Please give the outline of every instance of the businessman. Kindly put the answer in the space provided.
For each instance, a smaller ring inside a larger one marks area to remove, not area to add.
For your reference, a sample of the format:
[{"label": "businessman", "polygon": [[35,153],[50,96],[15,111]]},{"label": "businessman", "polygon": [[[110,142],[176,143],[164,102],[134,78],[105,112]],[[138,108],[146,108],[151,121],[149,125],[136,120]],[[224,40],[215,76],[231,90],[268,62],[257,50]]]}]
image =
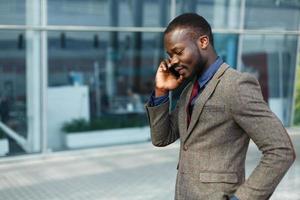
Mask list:
[{"label": "businessman", "polygon": [[[288,134],[280,121],[271,111],[263,99],[258,81],[251,75],[234,70],[217,55],[214,48],[213,37],[209,23],[202,16],[192,13],[186,13],[177,17],[169,24],[164,33],[164,45],[169,57],[160,63],[155,78],[155,89],[149,101],[146,105],[151,131],[152,143],[156,146],[161,147],[171,144],[180,138],[180,147],[175,197],[176,200],[223,200],[227,199],[252,200],[262,200],[269,199],[276,187],[295,159],[295,152]],[[250,138],[252,139],[262,153],[262,158],[257,166],[247,179],[245,179],[245,160]],[[168,92],[173,90],[180,86],[186,80],[191,80],[182,92],[175,108],[169,113],[169,103]]]}]

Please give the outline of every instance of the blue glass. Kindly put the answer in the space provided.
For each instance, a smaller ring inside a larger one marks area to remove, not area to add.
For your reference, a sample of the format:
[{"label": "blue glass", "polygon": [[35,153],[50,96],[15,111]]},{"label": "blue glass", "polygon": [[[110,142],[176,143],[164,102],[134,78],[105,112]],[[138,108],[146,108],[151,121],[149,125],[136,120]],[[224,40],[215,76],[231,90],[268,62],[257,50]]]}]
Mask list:
[{"label": "blue glass", "polygon": [[216,50],[218,55],[224,60],[224,62],[228,63],[231,67],[236,68],[237,62],[236,64],[237,59],[238,41],[238,35],[236,34],[214,34],[214,46]]},{"label": "blue glass", "polygon": [[23,1],[17,0],[1,0],[0,3],[0,24],[5,25],[23,25],[26,23],[25,10],[25,5],[26,1],[22,0]]},{"label": "blue glass", "polygon": [[213,28],[239,28],[240,18],[240,5],[241,1],[231,0],[226,0],[222,1],[218,0],[177,0],[176,9],[176,14],[178,15],[187,12],[194,12],[205,17],[212,27]]},{"label": "blue glass", "polygon": [[[148,100],[150,94],[153,90],[155,72],[161,59],[164,55],[161,39],[163,33],[121,32],[65,32],[49,31],[48,36],[48,131],[49,140],[48,147],[54,150],[61,150],[69,146],[60,138],[63,138],[62,134],[74,131],[99,131],[123,128],[143,127],[148,126],[148,121],[145,114],[144,105]],[[128,137],[128,142],[136,141],[137,137]],[[60,112],[63,108],[64,112]]]},{"label": "blue glass", "polygon": [[[0,100],[0,120],[3,125],[12,130],[24,138],[28,137],[27,136],[27,108],[26,85],[26,55],[25,42],[26,44],[25,33],[22,31],[0,31]],[[0,128],[0,139],[2,138],[7,139],[8,143],[8,150],[7,155],[12,155],[17,154],[24,153],[23,149]],[[2,156],[1,153],[3,149],[0,152],[0,156]]]},{"label": "blue glass", "polygon": [[130,1],[126,0],[90,0],[86,1],[72,0],[48,0],[48,24],[53,25],[72,25],[95,26],[111,26],[118,27],[116,26],[153,27],[160,27],[165,26],[169,20],[170,0],[134,0]]},{"label": "blue glass", "polygon": [[300,26],[299,27],[300,19],[300,1],[296,1],[266,0],[263,1],[259,0],[246,0],[245,19],[245,29],[261,29],[284,30],[299,30]]},{"label": "blue glass", "polygon": [[243,39],[243,46],[241,58],[242,62],[241,71],[248,72],[254,74],[261,84],[262,93],[265,100],[269,105],[271,109],[286,126],[291,125],[292,121],[291,121],[293,102],[294,82],[297,51],[297,36],[283,35],[245,35]]}]

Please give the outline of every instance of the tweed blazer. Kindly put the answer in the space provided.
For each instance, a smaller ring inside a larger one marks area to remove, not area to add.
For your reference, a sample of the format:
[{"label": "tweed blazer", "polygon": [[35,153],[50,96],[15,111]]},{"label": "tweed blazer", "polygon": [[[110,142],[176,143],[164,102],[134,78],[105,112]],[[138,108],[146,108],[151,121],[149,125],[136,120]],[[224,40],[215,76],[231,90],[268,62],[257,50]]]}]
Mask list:
[{"label": "tweed blazer", "polygon": [[[295,152],[288,134],[280,121],[270,110],[267,104],[263,99],[259,83],[251,74],[241,73],[231,68],[224,62],[202,92],[196,99],[190,123],[187,129],[187,117],[186,108],[192,89],[192,82],[188,84],[182,93],[174,110],[169,112],[169,102],[153,107],[145,105],[150,125],[152,143],[156,146],[162,147],[170,144],[180,138],[180,150],[175,195],[175,200],[224,200],[234,195],[241,200],[264,200],[269,198],[284,175],[295,159]],[[264,156],[249,177],[245,181],[245,160],[250,138],[252,139]]]}]

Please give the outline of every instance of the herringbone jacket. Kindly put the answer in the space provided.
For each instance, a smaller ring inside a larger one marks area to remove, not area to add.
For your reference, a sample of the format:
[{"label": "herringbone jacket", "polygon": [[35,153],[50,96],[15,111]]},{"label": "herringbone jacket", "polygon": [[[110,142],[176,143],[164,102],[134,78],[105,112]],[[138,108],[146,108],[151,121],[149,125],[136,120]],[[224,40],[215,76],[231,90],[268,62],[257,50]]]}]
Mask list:
[{"label": "herringbone jacket", "polygon": [[[225,200],[233,194],[241,200],[264,200],[269,198],[282,178],[293,162],[295,158],[294,148],[286,131],[279,119],[272,113],[263,99],[258,81],[251,75],[238,72],[224,62],[196,100],[188,129],[187,128],[187,119],[186,108],[192,89],[192,81],[183,91],[175,109],[169,114],[169,102],[153,107],[146,105],[151,131],[152,143],[156,146],[166,146],[180,138],[180,150],[175,198],[177,200]],[[250,138],[256,144],[263,155],[258,165],[247,180],[245,180],[245,160]]]}]

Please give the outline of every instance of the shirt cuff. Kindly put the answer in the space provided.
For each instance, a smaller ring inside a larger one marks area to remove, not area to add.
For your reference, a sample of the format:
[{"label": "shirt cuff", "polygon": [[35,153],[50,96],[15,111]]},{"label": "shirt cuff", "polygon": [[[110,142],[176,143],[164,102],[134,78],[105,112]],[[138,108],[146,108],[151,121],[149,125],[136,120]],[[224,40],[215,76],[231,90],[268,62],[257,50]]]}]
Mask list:
[{"label": "shirt cuff", "polygon": [[149,102],[149,106],[157,106],[162,104],[168,101],[169,100],[169,96],[168,94],[163,96],[157,97],[155,97],[155,92],[153,91],[150,97]]}]

